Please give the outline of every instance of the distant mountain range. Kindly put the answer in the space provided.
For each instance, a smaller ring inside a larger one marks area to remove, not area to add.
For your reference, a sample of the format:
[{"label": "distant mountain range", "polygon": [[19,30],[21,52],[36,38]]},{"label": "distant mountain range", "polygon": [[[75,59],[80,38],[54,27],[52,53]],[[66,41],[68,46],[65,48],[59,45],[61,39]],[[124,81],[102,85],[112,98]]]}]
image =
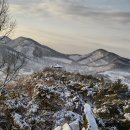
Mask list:
[{"label": "distant mountain range", "polygon": [[[77,69],[78,70],[89,72],[97,72],[97,73],[106,71],[111,70],[118,70],[130,72],[130,59],[127,59],[120,56],[114,53],[101,49],[99,49],[91,53],[85,55],[73,54],[64,54],[56,51],[46,46],[41,44],[36,41],[29,38],[21,37],[12,40],[7,37],[6,37],[1,41],[2,43],[2,45],[0,49],[5,48],[12,51],[19,52],[23,54],[30,59],[29,63],[29,67],[34,69],[35,68],[40,68],[50,66],[56,64],[62,64],[66,69],[71,70],[71,67],[73,71]],[[33,66],[30,65],[33,64]],[[4,43],[5,40],[5,45]],[[35,65],[36,63],[36,67]]]}]

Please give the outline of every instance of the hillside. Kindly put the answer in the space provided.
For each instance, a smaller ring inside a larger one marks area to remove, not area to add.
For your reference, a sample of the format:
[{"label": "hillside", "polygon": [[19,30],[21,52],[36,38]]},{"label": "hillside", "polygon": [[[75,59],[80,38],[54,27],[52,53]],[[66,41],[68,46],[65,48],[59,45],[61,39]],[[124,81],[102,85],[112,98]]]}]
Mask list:
[{"label": "hillside", "polygon": [[123,67],[127,69],[129,66],[130,68],[130,60],[119,56],[111,52],[105,51],[107,50],[99,49],[87,55],[83,56],[83,58],[79,59],[78,62],[79,63],[83,65],[86,65],[92,67],[98,67],[103,66],[101,67],[111,65],[113,64],[116,70],[116,67],[118,70],[118,68],[122,69]]},{"label": "hillside", "polygon": [[[57,64],[63,66],[63,69],[70,72],[85,74],[100,75],[104,76],[105,77],[110,80],[114,80],[114,81],[120,78],[122,79],[124,83],[127,83],[130,87],[130,60],[120,56],[114,53],[101,49],[99,49],[91,53],[83,55],[75,54],[63,54],[52,49],[29,38],[21,37],[11,40],[11,39],[5,44],[7,49],[8,46],[11,50],[12,50],[19,53],[24,54],[27,59],[27,63],[22,69],[20,72],[21,75],[25,75],[42,70],[47,67],[51,67],[56,65]],[[8,39],[10,38],[5,38]]]},{"label": "hillside", "polygon": [[24,130],[59,130],[88,130],[86,129],[95,130],[110,130],[114,129],[121,130],[124,128],[128,130],[130,126],[130,116],[129,111],[130,105],[129,101],[130,97],[130,93],[127,86],[118,81],[114,83],[107,83],[102,79],[97,79],[90,75],[83,75],[62,71],[57,70],[49,68],[46,68],[44,71],[36,73],[9,84],[6,88],[6,93],[1,95],[0,96],[0,120],[1,118],[0,127],[3,130],[7,129]]},{"label": "hillside", "polygon": [[52,57],[65,58],[69,58],[64,54],[60,53],[50,48],[35,41],[29,38],[21,37],[19,37],[15,39],[10,41],[7,45],[13,48],[17,51],[22,53],[29,57],[35,57],[42,58],[43,56]]},{"label": "hillside", "polygon": [[[125,127],[125,130],[129,130],[130,126],[130,93],[129,89],[130,85],[130,60],[119,56],[111,52],[101,49],[99,49],[89,54],[83,55],[73,54],[69,55],[60,53],[50,48],[40,44],[35,41],[31,39],[21,37],[6,43],[0,45],[0,58],[1,64],[4,60],[4,65],[8,64],[8,60],[9,61],[15,58],[19,55],[26,59],[26,63],[19,72],[19,77],[5,86],[7,87],[0,90],[0,129],[5,130],[5,129],[22,130],[73,130],[84,130],[88,129],[93,130],[113,130],[121,130]],[[52,67],[56,65],[64,67],[59,69]],[[0,75],[1,76],[0,83],[2,83],[4,75]],[[1,68],[6,70],[6,67]],[[18,61],[17,66],[20,62]],[[12,67],[14,66],[12,62]]]},{"label": "hillside", "polygon": [[[86,67],[90,67],[90,69],[85,69],[87,70],[91,70],[91,68],[94,68],[94,70],[101,70],[100,72],[112,70],[130,71],[129,70],[130,64],[130,60],[122,57],[118,55],[108,51],[101,49],[99,49],[89,54],[82,55],[76,54],[67,55],[69,54],[63,54],[52,49],[31,39],[30,38],[20,37],[13,40],[10,40],[6,45],[21,53],[25,54],[26,56],[30,58],[36,62],[38,61],[39,63],[44,65],[44,60],[46,65],[47,63],[48,65],[47,67],[56,63],[62,64],[62,65],[66,66],[68,63],[71,67],[71,63],[72,64],[78,67],[79,66],[81,67],[81,71],[86,65]],[[43,61],[42,63],[40,62]],[[100,71],[95,71],[98,72]],[[101,69],[102,67],[102,71]]]}]

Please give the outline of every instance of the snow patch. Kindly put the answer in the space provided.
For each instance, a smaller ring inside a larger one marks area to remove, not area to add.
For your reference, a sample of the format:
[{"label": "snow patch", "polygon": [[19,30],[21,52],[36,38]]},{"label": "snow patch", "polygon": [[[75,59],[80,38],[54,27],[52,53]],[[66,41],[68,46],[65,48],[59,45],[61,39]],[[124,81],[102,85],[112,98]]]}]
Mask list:
[{"label": "snow patch", "polygon": [[125,113],[124,116],[129,122],[130,120],[130,113]]},{"label": "snow patch", "polygon": [[92,130],[98,130],[98,127],[96,121],[94,117],[94,115],[91,109],[91,106],[90,105],[86,103],[84,106],[84,112],[88,121],[89,125],[89,129]]}]

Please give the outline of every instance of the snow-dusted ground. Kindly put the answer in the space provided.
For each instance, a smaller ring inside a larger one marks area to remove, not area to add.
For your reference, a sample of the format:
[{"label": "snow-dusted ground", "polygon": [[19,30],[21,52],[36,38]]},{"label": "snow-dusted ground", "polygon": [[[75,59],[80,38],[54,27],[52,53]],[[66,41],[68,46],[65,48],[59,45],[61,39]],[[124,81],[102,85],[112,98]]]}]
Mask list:
[{"label": "snow-dusted ground", "polygon": [[[106,54],[107,56],[107,51],[105,54],[100,51],[94,51],[96,52],[85,55],[81,58],[83,58],[83,60],[80,60],[79,63],[82,64],[90,64],[95,62],[93,61],[98,61],[96,60],[103,58]],[[108,63],[106,61],[102,60],[102,61],[95,63],[98,65],[102,65]]]},{"label": "snow-dusted ground", "polygon": [[79,60],[79,59],[83,57],[80,55],[74,54],[76,55],[73,55],[69,56],[69,58],[75,61]]},{"label": "snow-dusted ground", "polygon": [[124,116],[129,122],[130,120],[130,113],[125,113]]},{"label": "snow-dusted ground", "polygon": [[75,121],[71,123],[70,124],[66,123],[61,127],[62,126],[59,126],[53,130],[79,130],[79,123],[76,121]]},{"label": "snow-dusted ground", "polygon": [[86,103],[84,106],[84,112],[88,121],[89,127],[90,130],[98,130],[98,127],[96,121],[94,117],[94,115],[91,109],[91,106],[90,105]]},{"label": "snow-dusted ground", "polygon": [[99,74],[103,75],[112,81],[116,81],[117,79],[121,79],[122,81],[122,83],[126,84],[126,86],[127,84],[130,90],[130,73],[121,71],[107,71]]},{"label": "snow-dusted ground", "polygon": [[56,62],[62,62],[67,64],[71,64],[72,62],[72,61],[64,58],[60,58],[50,57],[43,57],[48,60],[49,59]]}]

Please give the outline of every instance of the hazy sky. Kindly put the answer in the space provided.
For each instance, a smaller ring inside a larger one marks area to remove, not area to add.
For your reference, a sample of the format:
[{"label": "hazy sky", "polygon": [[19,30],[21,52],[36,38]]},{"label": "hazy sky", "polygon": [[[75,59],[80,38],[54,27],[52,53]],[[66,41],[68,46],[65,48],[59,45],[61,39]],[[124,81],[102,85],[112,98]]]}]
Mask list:
[{"label": "hazy sky", "polygon": [[90,52],[96,49],[103,48],[117,53],[123,56],[130,58],[130,4],[130,0],[8,0],[10,4],[10,12],[13,17],[17,22],[17,26],[13,37],[23,36],[32,38],[52,48],[61,52],[68,53],[76,53],[85,54]]}]

